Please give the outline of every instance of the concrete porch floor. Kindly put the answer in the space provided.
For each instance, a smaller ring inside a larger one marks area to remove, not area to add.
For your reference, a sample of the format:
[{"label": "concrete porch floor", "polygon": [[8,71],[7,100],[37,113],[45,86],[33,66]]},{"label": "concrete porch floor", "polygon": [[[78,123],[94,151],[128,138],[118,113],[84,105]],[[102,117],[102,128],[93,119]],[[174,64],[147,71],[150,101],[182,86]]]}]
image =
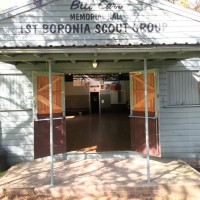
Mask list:
[{"label": "concrete porch floor", "polygon": [[180,160],[176,160],[157,158],[152,157],[150,161],[151,167],[151,183],[147,185],[146,176],[146,159],[142,157],[135,158],[128,158],[124,159],[116,158],[94,159],[76,160],[71,160],[55,161],[54,168],[55,186],[50,188],[50,165],[49,161],[43,161],[27,162],[21,163],[10,168],[4,176],[0,180],[0,197],[6,194],[29,194],[44,195],[56,197],[68,197],[78,199],[85,197],[90,197],[90,199],[99,199],[103,196],[110,197],[125,198],[127,199],[142,194],[148,195],[153,194],[165,195],[166,194],[173,194],[180,195],[184,199],[200,199],[200,174],[195,170],[184,162]]}]

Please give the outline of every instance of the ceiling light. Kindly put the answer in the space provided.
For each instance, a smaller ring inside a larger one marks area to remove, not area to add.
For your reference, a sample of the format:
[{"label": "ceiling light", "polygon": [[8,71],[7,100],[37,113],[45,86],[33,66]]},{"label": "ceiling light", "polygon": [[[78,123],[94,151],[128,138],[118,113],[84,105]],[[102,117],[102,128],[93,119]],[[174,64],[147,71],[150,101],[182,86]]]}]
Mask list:
[{"label": "ceiling light", "polygon": [[95,59],[92,64],[94,69],[95,68],[97,67],[97,63]]}]

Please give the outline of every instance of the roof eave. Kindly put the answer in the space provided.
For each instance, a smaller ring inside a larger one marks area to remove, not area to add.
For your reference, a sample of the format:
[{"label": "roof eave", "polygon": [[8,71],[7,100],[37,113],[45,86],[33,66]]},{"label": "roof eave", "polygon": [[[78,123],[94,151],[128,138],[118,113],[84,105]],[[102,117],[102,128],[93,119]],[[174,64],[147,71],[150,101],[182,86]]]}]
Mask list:
[{"label": "roof eave", "polygon": [[169,45],[171,46],[160,46],[140,47],[106,47],[68,47],[40,48],[0,48],[0,54],[17,54],[24,53],[28,54],[47,53],[51,54],[52,53],[102,53],[118,53],[122,52],[127,53],[142,53],[149,52],[161,53],[168,52],[187,52],[200,51],[200,45],[179,46],[173,46]]}]

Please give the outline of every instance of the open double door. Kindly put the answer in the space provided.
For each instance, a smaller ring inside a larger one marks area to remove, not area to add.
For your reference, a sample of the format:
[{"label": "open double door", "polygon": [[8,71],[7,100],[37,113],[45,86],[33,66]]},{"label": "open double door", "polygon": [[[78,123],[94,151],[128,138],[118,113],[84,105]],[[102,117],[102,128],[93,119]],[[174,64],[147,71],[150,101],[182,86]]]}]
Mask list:
[{"label": "open double door", "polygon": [[[50,130],[49,107],[49,79],[47,73],[33,73],[34,87],[34,159],[50,155]],[[131,74],[132,90],[132,94],[133,98],[132,103],[131,128],[131,150],[146,153],[145,128],[145,112],[144,89],[144,74],[133,73]],[[64,75],[62,74],[53,74],[52,82],[53,94],[53,118],[54,146],[54,154],[62,153],[66,152],[65,108]],[[148,106],[149,116],[148,120],[149,124],[149,138],[150,154],[156,156],[159,154],[158,121],[156,113],[156,103],[155,75],[154,71],[153,72],[148,73]]]},{"label": "open double door", "polygon": [[[132,104],[131,113],[132,111],[131,120],[131,148],[134,152],[135,151],[143,153],[146,153],[146,148],[145,125],[145,109],[144,86],[144,74],[140,73],[131,73],[132,91]],[[148,113],[149,135],[149,141],[150,155],[157,156],[159,155],[159,142],[158,125],[158,121],[156,107],[156,99],[157,95],[156,94],[155,73],[154,71],[152,72],[148,72],[147,76],[148,104]]]},{"label": "open double door", "polygon": [[[39,158],[50,155],[50,125],[49,102],[49,78],[47,73],[33,73],[34,91],[34,159]],[[53,128],[54,150],[54,154],[62,153],[66,152],[66,141],[65,120],[65,104],[64,99],[65,101],[64,84],[64,74],[53,74],[52,79],[53,101]]]}]

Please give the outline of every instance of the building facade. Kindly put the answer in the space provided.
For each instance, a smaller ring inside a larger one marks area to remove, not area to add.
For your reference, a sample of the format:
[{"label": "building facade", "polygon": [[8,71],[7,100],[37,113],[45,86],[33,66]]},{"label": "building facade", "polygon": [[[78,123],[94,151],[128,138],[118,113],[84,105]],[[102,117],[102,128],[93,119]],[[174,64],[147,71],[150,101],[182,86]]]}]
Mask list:
[{"label": "building facade", "polygon": [[[147,84],[148,100],[150,151],[152,155],[167,157],[176,157],[191,160],[198,160],[200,147],[200,134],[200,105],[200,62],[199,58],[200,48],[200,28],[199,14],[163,1],[126,1],[122,3],[116,0],[110,1],[101,0],[97,1],[59,0],[44,0],[37,4],[31,0],[22,5],[2,12],[0,16],[0,137],[0,144],[8,153],[8,161],[10,165],[19,162],[47,156],[49,152],[49,126],[48,121],[49,111],[48,84],[49,62],[52,66],[53,78],[53,107],[55,128],[55,153],[66,153],[67,127],[65,123],[66,111],[76,109],[81,113],[88,109],[91,114],[91,94],[98,91],[100,106],[98,111],[100,115],[102,110],[116,106],[120,107],[128,104],[131,127],[130,135],[131,145],[129,151],[137,151],[145,153],[144,116],[145,101],[144,96],[144,65],[148,70],[148,80]],[[90,83],[75,93],[75,88],[69,92],[69,88],[65,80],[67,76],[87,75],[89,77],[99,74],[97,83],[91,87]],[[128,86],[123,89],[106,83],[100,75],[107,75],[110,74],[129,74]],[[85,87],[88,87],[88,107],[84,106],[84,100],[79,100],[83,105],[70,107],[70,102],[74,103],[78,99],[71,96],[83,95]],[[97,68],[92,67],[93,63],[97,63]],[[122,98],[125,90],[127,95]],[[109,89],[105,89],[108,85]]]}]

